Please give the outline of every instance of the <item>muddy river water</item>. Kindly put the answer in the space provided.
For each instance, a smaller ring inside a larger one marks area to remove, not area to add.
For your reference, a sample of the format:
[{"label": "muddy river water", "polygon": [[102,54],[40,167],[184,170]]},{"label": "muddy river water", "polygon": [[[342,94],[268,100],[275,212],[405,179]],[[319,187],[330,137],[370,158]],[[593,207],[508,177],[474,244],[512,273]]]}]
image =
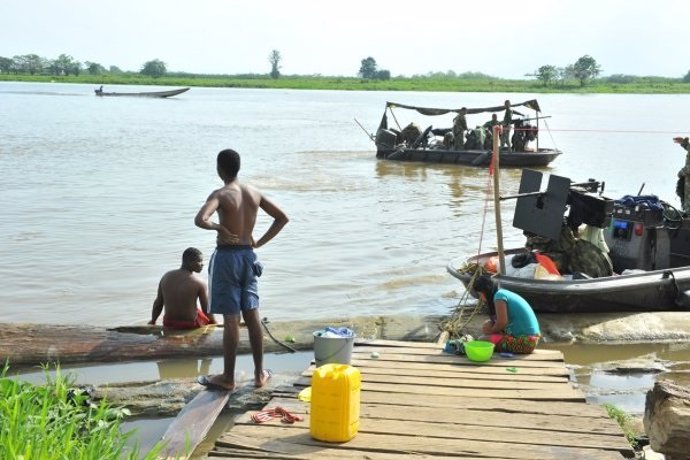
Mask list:
[{"label": "muddy river water", "polygon": [[[254,90],[195,88],[171,100],[94,97],[91,85],[0,83],[0,124],[3,134],[0,156],[1,257],[0,322],[93,324],[108,327],[146,324],[158,281],[164,272],[178,266],[183,248],[194,245],[210,257],[215,236],[194,227],[192,218],[211,190],[221,185],[215,171],[215,156],[221,148],[234,147],[243,157],[241,177],[259,187],[286,211],[292,220],[281,235],[258,253],[266,267],[261,281],[262,313],[274,321],[353,316],[446,314],[460,299],[464,288],[444,270],[449,259],[494,249],[496,234],[490,219],[483,221],[489,181],[485,169],[376,161],[372,143],[353,118],[372,131],[378,126],[386,100],[429,107],[474,107],[500,104],[504,99],[527,100],[536,95],[520,94]],[[606,181],[606,194],[614,199],[643,189],[677,206],[674,190],[675,178],[686,157],[671,137],[687,134],[688,95],[553,95],[538,95],[544,114],[551,116],[540,132],[540,146],[558,148],[566,152],[544,171],[581,181],[590,178]],[[690,352],[687,341],[659,343],[651,337],[646,344],[550,345],[560,348],[592,403],[611,402],[634,414],[643,411],[644,393],[662,376],[688,383]],[[147,362],[74,368],[80,382],[94,383],[194,376],[200,372],[221,370],[218,358],[207,362]],[[269,358],[271,367],[297,373],[308,365],[310,356],[275,355]],[[511,228],[513,204],[505,203],[503,210],[505,246],[521,245],[522,233]],[[132,422],[147,443],[164,431],[165,421]],[[658,371],[609,372],[610,361],[632,368],[631,359],[658,367]],[[501,170],[502,190],[517,191],[520,170]],[[450,116],[433,127],[451,127]],[[263,231],[269,222],[260,219],[256,231]],[[25,199],[40,190],[41,200]],[[469,125],[484,124],[478,115]],[[24,377],[41,379],[39,372]]]}]

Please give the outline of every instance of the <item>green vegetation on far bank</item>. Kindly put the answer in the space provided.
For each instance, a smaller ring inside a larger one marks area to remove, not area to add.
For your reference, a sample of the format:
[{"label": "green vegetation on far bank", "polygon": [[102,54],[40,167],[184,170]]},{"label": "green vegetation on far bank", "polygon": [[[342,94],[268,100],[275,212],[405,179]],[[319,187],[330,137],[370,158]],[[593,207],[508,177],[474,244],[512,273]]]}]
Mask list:
[{"label": "green vegetation on far bank", "polygon": [[78,83],[85,84],[104,85],[108,91],[107,85],[141,85],[243,88],[274,89],[388,91],[480,92],[521,93],[572,93],[579,94],[602,93],[641,94],[690,94],[690,84],[677,79],[659,77],[601,78],[593,80],[585,86],[581,86],[576,82],[547,86],[536,80],[510,80],[487,77],[481,78],[469,78],[437,76],[395,77],[388,80],[371,80],[352,77],[302,76],[281,76],[278,80],[267,75],[219,75],[169,74],[156,78],[134,73],[122,73],[118,74],[65,76],[0,74],[0,81]]}]

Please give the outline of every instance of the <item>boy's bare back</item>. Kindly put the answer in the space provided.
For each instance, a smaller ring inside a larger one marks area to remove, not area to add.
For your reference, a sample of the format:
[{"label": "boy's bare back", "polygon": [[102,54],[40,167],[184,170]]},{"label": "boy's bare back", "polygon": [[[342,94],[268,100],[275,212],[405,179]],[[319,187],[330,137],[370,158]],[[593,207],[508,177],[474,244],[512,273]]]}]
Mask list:
[{"label": "boy's bare back", "polygon": [[256,221],[258,211],[261,201],[261,193],[253,187],[243,184],[236,180],[213,192],[218,201],[217,211],[219,218],[219,224],[228,232],[218,231],[217,245],[252,245],[252,234]]}]

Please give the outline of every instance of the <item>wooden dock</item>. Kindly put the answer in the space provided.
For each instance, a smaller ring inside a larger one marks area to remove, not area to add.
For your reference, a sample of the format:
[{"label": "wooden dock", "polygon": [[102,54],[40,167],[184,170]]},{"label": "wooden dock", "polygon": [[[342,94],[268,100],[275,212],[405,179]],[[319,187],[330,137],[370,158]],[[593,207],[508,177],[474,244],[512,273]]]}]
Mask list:
[{"label": "wooden dock", "polygon": [[309,431],[308,404],[297,399],[298,391],[309,385],[313,366],[291,387],[278,388],[265,408],[280,406],[305,418],[302,422],[286,424],[276,420],[256,425],[251,419],[252,411],[241,415],[232,428],[217,440],[208,458],[261,458],[265,459],[364,458],[368,459],[429,458],[523,459],[527,460],[600,459],[634,458],[634,453],[618,425],[607,416],[603,408],[586,403],[583,393],[572,384],[561,352],[554,350],[539,350],[531,355],[503,358],[496,354],[489,363],[473,363],[464,357],[445,353],[434,343],[375,341],[358,341],[354,349],[352,365],[360,369],[362,378],[360,427],[357,436],[349,442],[336,444],[312,440]]}]

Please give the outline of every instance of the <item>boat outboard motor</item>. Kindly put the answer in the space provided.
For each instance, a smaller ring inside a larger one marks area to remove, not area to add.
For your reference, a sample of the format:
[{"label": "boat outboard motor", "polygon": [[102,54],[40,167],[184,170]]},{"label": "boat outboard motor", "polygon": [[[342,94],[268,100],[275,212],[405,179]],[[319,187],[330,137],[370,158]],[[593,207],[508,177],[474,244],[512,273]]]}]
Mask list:
[{"label": "boat outboard motor", "polygon": [[610,249],[610,255],[616,272],[620,273],[627,269],[654,270],[665,269],[672,266],[670,259],[670,241],[669,234],[664,226],[663,207],[659,199],[654,195],[632,196],[628,195],[615,202],[611,224],[605,233],[605,239]]}]

